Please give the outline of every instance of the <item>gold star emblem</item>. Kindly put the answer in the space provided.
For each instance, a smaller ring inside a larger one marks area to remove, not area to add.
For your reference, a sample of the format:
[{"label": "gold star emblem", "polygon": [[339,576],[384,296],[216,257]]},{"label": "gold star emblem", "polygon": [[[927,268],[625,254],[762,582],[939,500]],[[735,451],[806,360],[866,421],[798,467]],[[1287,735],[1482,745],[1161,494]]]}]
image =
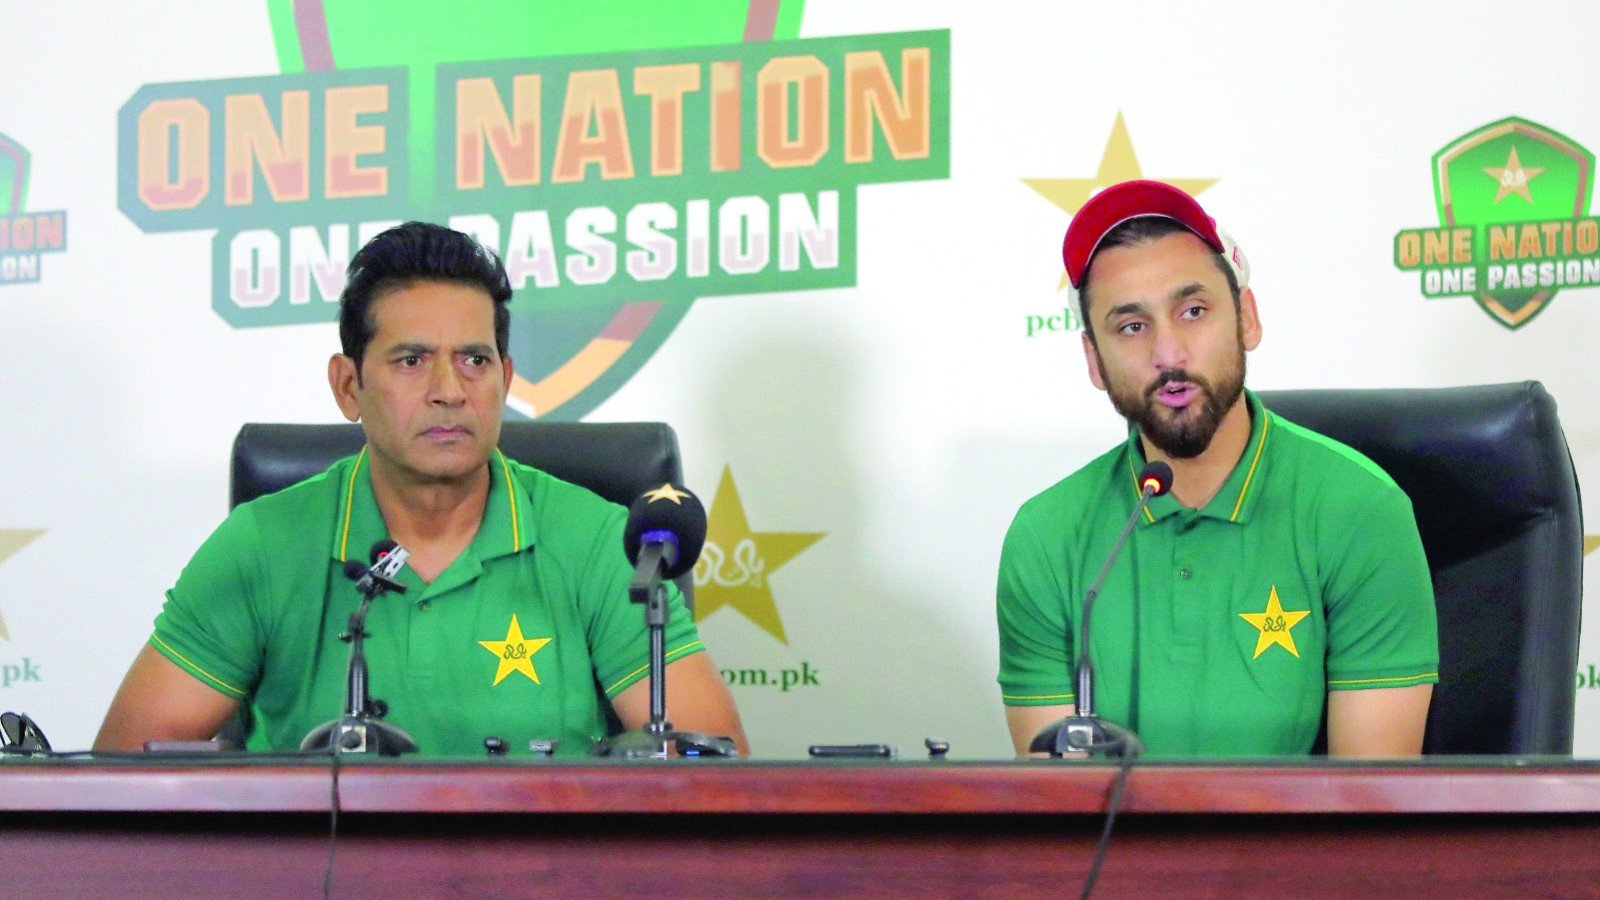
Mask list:
[{"label": "gold star emblem", "polygon": [[513,613],[505,639],[501,641],[479,641],[480,645],[500,659],[493,684],[497,685],[513,671],[522,673],[536,684],[541,682],[531,661],[533,655],[551,641],[551,638],[526,639],[521,630],[517,617]]},{"label": "gold star emblem", "polygon": [[[1092,178],[1023,178],[1024,183],[1069,214],[1074,215],[1099,190],[1124,181],[1144,178],[1122,115],[1119,110],[1101,158],[1096,175]],[[1217,179],[1185,179],[1164,178],[1159,179],[1192,195],[1197,195],[1215,183]],[[1058,290],[1063,288],[1069,283],[1064,272]]]},{"label": "gold star emblem", "polygon": [[696,620],[701,621],[724,606],[734,609],[785,645],[787,641],[768,579],[771,574],[823,537],[825,533],[779,532],[752,532],[729,466],[725,467],[709,513],[707,539],[694,571]]},{"label": "gold star emblem", "polygon": [[681,505],[682,500],[690,496],[687,492],[678,490],[669,482],[654,490],[646,492],[643,496],[651,502],[663,500],[669,500],[676,504]]},{"label": "gold star emblem", "polygon": [[1270,645],[1279,644],[1298,659],[1299,655],[1290,630],[1303,619],[1309,615],[1309,611],[1284,611],[1274,585],[1271,589],[1265,610],[1261,613],[1239,613],[1240,617],[1259,630],[1258,638],[1253,658],[1258,658]]},{"label": "gold star emblem", "polygon": [[1531,203],[1533,202],[1528,186],[1531,181],[1545,171],[1545,167],[1524,167],[1520,162],[1516,148],[1512,146],[1504,167],[1483,167],[1481,171],[1498,181],[1499,187],[1492,203],[1496,204],[1511,194],[1516,194]]},{"label": "gold star emblem", "polygon": [[[0,529],[0,563],[4,562],[46,532],[42,530],[12,530]],[[9,641],[9,633],[6,627],[3,617],[0,617],[0,638]]]}]

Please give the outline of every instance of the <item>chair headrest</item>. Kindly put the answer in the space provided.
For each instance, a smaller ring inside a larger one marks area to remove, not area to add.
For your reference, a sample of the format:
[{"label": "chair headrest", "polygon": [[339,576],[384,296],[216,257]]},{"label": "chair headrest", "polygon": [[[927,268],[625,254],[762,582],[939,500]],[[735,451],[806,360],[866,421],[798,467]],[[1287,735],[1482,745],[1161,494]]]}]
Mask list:
[{"label": "chair headrest", "polygon": [[1258,394],[1264,405],[1284,418],[1350,446],[1378,464],[1407,492],[1417,512],[1419,530],[1434,566],[1472,554],[1532,520],[1550,515],[1576,493],[1576,477],[1552,397],[1537,381],[1519,383],[1428,389],[1272,391]]},{"label": "chair headrest", "polygon": [[[683,476],[675,431],[665,423],[585,423],[507,422],[502,425],[500,448],[508,457],[594,491],[605,499],[626,506],[642,493],[667,481],[681,484]],[[285,488],[326,469],[336,460],[357,453],[366,440],[359,424],[246,424],[241,428],[233,447],[230,483],[230,507]]]}]

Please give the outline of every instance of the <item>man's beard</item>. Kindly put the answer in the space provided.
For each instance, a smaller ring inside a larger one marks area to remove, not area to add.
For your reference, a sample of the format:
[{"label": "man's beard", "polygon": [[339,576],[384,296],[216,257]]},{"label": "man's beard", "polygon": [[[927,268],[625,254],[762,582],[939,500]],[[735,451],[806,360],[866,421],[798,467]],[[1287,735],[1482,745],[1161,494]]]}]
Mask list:
[{"label": "man's beard", "polygon": [[[1207,379],[1183,369],[1166,370],[1142,392],[1114,387],[1102,361],[1096,360],[1114,408],[1139,430],[1145,438],[1171,458],[1190,459],[1197,457],[1208,448],[1223,418],[1242,394],[1245,372],[1245,354],[1242,344],[1239,348],[1237,366],[1223,374],[1220,381],[1214,386]],[[1154,401],[1156,392],[1174,381],[1194,384],[1200,395],[1196,412],[1175,422],[1162,412],[1168,408]]]}]

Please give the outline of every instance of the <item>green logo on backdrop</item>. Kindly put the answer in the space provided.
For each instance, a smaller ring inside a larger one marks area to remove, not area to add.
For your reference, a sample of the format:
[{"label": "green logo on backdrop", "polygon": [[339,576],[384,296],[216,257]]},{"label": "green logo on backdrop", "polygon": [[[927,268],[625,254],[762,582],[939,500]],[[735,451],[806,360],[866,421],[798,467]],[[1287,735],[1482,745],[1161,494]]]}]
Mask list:
[{"label": "green logo on backdrop", "polygon": [[235,328],[332,321],[349,255],[372,235],[407,218],[446,222],[501,252],[514,285],[511,408],[529,416],[578,419],[620,387],[658,349],[697,298],[849,286],[855,282],[856,189],[860,184],[948,178],[949,34],[945,31],[796,39],[802,3],[704,2],[695,16],[663,4],[392,3],[375,22],[364,3],[269,1],[268,6],[283,75],[144,86],[119,110],[119,207],[146,233],[212,230],[212,307]]},{"label": "green logo on backdrop", "polygon": [[1420,272],[1422,293],[1429,298],[1470,296],[1496,321],[1512,330],[1523,326],[1546,308],[1561,288],[1600,286],[1600,221],[1588,215],[1593,188],[1595,156],[1578,143],[1551,128],[1513,116],[1481,127],[1450,142],[1433,157],[1434,190],[1440,227],[1409,229],[1395,235],[1394,260],[1400,270]]},{"label": "green logo on backdrop", "polygon": [[24,684],[30,682],[42,682],[42,678],[38,664],[29,657],[24,657],[19,660],[8,660],[0,663],[0,689],[10,688],[15,684]]}]

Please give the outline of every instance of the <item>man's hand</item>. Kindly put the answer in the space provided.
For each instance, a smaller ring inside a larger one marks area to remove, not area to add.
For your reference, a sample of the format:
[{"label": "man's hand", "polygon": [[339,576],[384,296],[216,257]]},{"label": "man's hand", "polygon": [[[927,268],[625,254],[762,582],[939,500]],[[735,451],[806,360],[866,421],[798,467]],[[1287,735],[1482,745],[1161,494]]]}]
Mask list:
[{"label": "man's hand", "polygon": [[1426,684],[1409,687],[1329,691],[1327,713],[1329,756],[1354,757],[1404,757],[1420,755],[1433,685]]},{"label": "man's hand", "polygon": [[1045,706],[1005,706],[1007,722],[1018,757],[1042,757],[1048,754],[1029,754],[1029,747],[1034,737],[1046,726],[1055,724],[1064,718],[1075,714],[1076,709],[1074,704]]},{"label": "man's hand", "polygon": [[[667,684],[668,718],[676,730],[697,732],[733,738],[742,756],[749,756],[750,750],[731,693],[707,653],[702,651],[679,659],[667,665],[664,670]],[[650,720],[649,683],[647,677],[631,685],[611,700],[612,707],[627,730],[641,730]]]},{"label": "man's hand", "polygon": [[214,737],[236,709],[239,701],[212,689],[170,661],[147,643],[137,656],[114,699],[93,745],[95,751],[141,751],[147,740],[208,740]]}]

